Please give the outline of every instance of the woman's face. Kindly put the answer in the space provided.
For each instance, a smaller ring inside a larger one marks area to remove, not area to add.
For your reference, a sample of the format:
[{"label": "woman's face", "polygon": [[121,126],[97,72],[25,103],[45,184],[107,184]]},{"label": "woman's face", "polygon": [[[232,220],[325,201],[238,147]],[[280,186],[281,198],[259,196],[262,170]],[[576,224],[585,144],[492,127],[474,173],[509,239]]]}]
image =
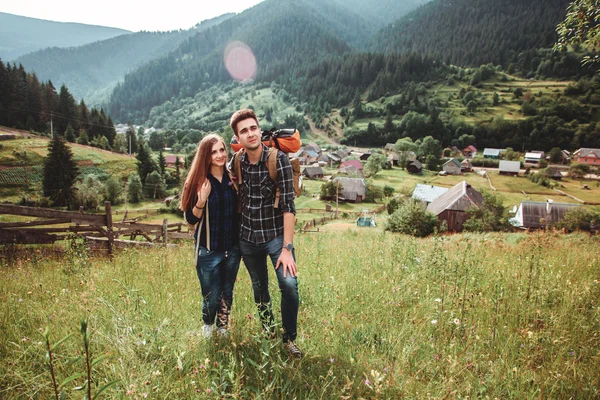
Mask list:
[{"label": "woman's face", "polygon": [[227,155],[226,151],[225,146],[222,141],[218,141],[213,144],[211,154],[211,166],[220,167],[224,167],[227,160]]}]

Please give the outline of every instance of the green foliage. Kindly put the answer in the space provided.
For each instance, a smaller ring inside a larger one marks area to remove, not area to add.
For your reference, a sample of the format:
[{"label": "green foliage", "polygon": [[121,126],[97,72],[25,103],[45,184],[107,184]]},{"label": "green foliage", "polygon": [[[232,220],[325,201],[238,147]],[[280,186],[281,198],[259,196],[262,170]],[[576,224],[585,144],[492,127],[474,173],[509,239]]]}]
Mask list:
[{"label": "green foliage", "polygon": [[127,184],[127,195],[129,202],[134,203],[138,203],[143,199],[142,184],[141,179],[137,173],[134,173],[129,176]]},{"label": "green foliage", "polygon": [[383,193],[383,188],[371,182],[367,182],[366,192],[364,201],[367,202],[374,202],[383,198],[384,194]]},{"label": "green foliage", "polygon": [[[565,19],[557,25],[558,39],[554,49],[563,50],[571,46],[583,45],[587,48],[597,51],[598,37],[600,34],[600,7],[597,1],[593,0],[572,0],[569,5]],[[584,64],[597,63],[599,58],[586,55],[582,61]]]},{"label": "green foliage", "polygon": [[425,210],[421,203],[411,199],[405,199],[398,207],[389,218],[385,229],[389,231],[403,233],[419,237],[424,237],[433,233],[438,223],[438,221],[435,215]]},{"label": "green foliage", "polygon": [[502,196],[485,190],[482,191],[483,203],[481,207],[472,207],[467,210],[468,219],[463,225],[464,231],[477,232],[506,231],[512,229],[508,219],[507,212],[503,205],[503,200]]},{"label": "green foliage", "polygon": [[154,171],[148,175],[144,183],[143,188],[144,188],[143,192],[145,197],[155,199],[160,198],[164,198],[166,195],[166,187],[163,179],[158,171]]},{"label": "green foliage", "polygon": [[61,137],[57,135],[50,142],[48,146],[48,154],[44,161],[43,184],[43,195],[51,199],[54,206],[66,206],[70,208],[74,195],[74,185],[78,173],[78,169],[73,157],[73,153]]},{"label": "green foliage", "polygon": [[115,178],[111,176],[105,183],[105,193],[104,195],[106,200],[110,202],[113,205],[119,204],[122,200],[123,188],[122,184]]},{"label": "green foliage", "polygon": [[579,163],[575,163],[577,164],[572,164],[569,168],[569,176],[573,179],[583,179],[585,175],[589,174],[590,172],[590,166],[587,164]]},{"label": "green foliage", "polygon": [[374,153],[368,159],[364,168],[367,176],[372,177],[376,175],[380,171],[384,169],[389,169],[389,163],[386,157],[382,154]]},{"label": "green foliage", "polygon": [[532,173],[528,174],[528,179],[533,182],[541,186],[548,187],[552,187],[553,185],[552,181],[548,175],[550,171],[544,170],[542,171],[537,172],[539,173]]},{"label": "green foliage", "polygon": [[149,149],[146,145],[143,144],[139,146],[138,152],[136,156],[137,162],[138,173],[142,182],[145,183],[146,177],[153,172],[158,170],[156,163],[152,160]]},{"label": "green foliage", "polygon": [[383,189],[383,193],[385,197],[389,197],[393,195],[395,190],[395,188],[394,187],[389,185],[385,185]]},{"label": "green foliage", "polygon": [[397,198],[393,197],[395,198],[390,199],[387,204],[387,211],[388,215],[390,215],[394,213],[400,206],[403,202],[404,200],[399,199],[401,198]]},{"label": "green foliage", "polygon": [[87,175],[83,180],[75,185],[74,206],[77,207],[82,207],[86,210],[96,210],[100,204],[104,196],[104,186],[95,175]]},{"label": "green foliage", "polygon": [[573,232],[579,230],[588,232],[594,229],[600,229],[600,210],[588,210],[583,207],[574,207],[565,213],[562,219],[556,224],[556,228],[563,229],[568,232]]}]

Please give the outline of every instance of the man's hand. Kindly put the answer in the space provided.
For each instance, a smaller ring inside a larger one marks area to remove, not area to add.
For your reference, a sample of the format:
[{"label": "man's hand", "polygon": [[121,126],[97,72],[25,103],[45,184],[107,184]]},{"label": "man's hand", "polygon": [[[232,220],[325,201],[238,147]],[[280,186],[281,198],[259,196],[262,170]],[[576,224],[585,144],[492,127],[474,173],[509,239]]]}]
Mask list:
[{"label": "man's hand", "polygon": [[295,277],[297,274],[297,267],[293,256],[291,251],[286,249],[282,249],[282,251],[278,259],[275,269],[278,269],[281,265],[283,268],[283,275],[285,278],[288,271],[291,277]]}]

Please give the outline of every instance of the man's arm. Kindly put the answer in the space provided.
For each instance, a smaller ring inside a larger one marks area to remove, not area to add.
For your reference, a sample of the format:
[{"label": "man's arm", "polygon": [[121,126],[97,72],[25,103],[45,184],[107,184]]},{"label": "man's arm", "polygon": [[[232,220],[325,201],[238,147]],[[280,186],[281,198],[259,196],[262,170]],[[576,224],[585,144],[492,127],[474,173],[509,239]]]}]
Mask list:
[{"label": "man's arm", "polygon": [[282,264],[284,277],[289,273],[294,278],[297,274],[297,268],[292,251],[286,249],[285,246],[289,243],[293,243],[294,234],[295,216],[294,194],[293,185],[293,171],[291,165],[287,156],[278,157],[277,168],[278,166],[278,186],[280,189],[280,201],[279,206],[283,215],[283,248],[276,265],[276,270]]}]

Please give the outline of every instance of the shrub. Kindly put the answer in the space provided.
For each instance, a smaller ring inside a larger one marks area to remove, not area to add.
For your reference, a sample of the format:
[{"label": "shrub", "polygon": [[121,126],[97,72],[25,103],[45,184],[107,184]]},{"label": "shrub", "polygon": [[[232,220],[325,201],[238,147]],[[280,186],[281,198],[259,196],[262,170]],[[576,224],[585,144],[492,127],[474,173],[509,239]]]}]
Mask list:
[{"label": "shrub", "polygon": [[586,231],[590,231],[594,228],[596,229],[600,228],[600,211],[589,211],[582,207],[575,207],[567,212],[559,222],[555,226],[559,229],[563,229],[569,232],[572,232],[577,230]]},{"label": "shrub", "polygon": [[463,227],[465,231],[477,232],[498,231],[507,231],[512,229],[512,227],[508,221],[508,217],[505,209],[503,205],[503,200],[502,196],[486,191],[482,191],[483,201],[481,207],[473,207],[466,211],[469,216],[468,220],[464,223]]},{"label": "shrub", "polygon": [[385,229],[389,231],[403,233],[413,235],[419,237],[424,237],[433,233],[438,223],[438,221],[435,215],[426,211],[424,207],[418,202],[412,199],[407,199],[401,203],[395,212],[390,216]]}]

